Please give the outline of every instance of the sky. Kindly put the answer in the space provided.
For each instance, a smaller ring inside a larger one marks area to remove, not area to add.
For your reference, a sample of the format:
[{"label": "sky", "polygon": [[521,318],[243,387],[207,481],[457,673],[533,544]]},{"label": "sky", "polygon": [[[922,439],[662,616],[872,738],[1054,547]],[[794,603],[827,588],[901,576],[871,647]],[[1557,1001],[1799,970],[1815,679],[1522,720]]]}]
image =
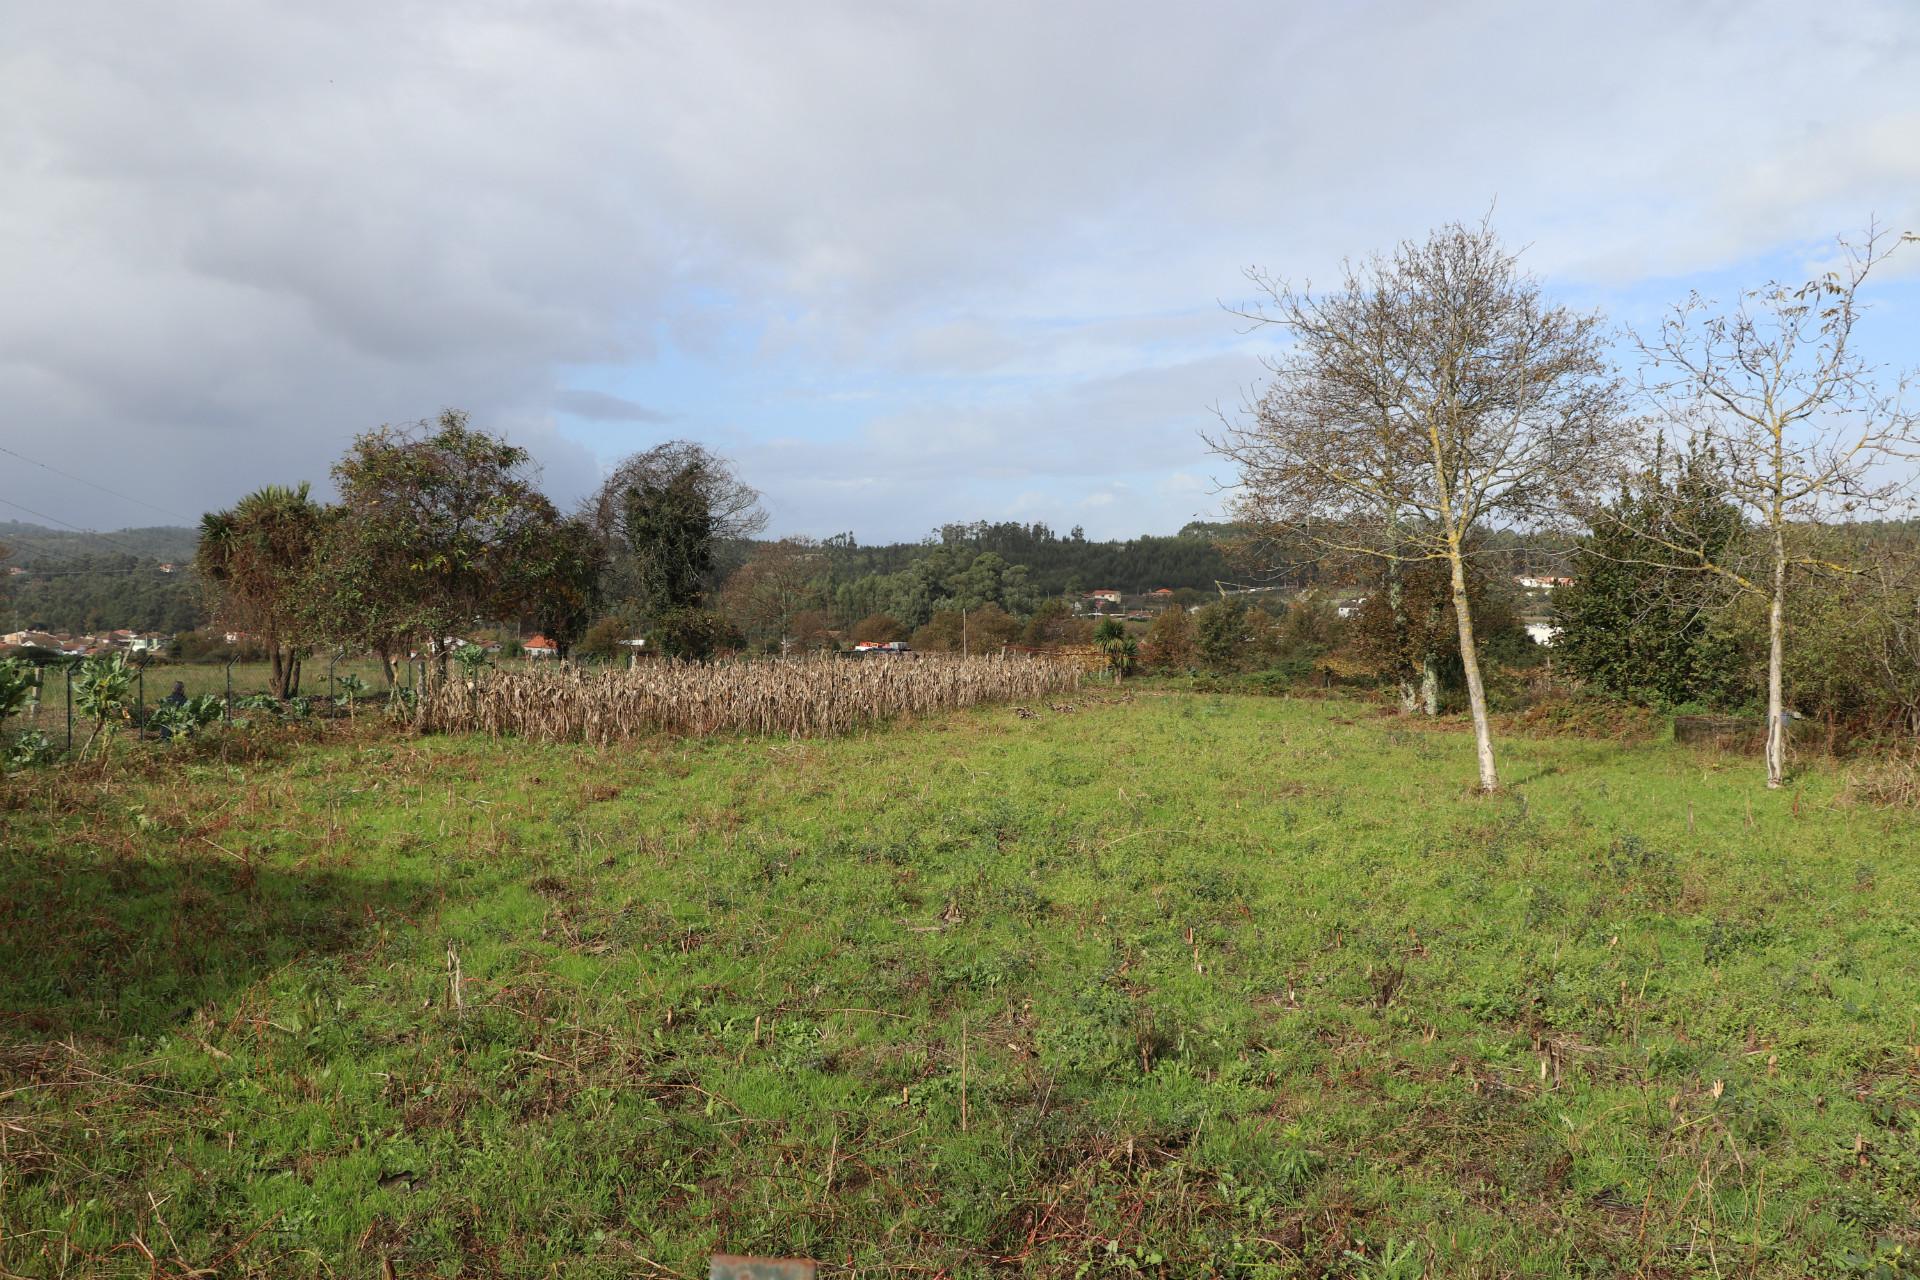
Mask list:
[{"label": "sky", "polygon": [[[358,432],[458,408],[534,453],[550,496],[570,507],[621,457],[671,438],[703,441],[763,492],[773,532],[909,540],[954,519],[1037,520],[1099,538],[1165,531],[1220,513],[1225,472],[1199,435],[1240,399],[1280,340],[1228,315],[1252,265],[1301,281],[1325,280],[1340,262],[1487,212],[1555,298],[1643,326],[1678,298],[1818,269],[1836,236],[1869,221],[1920,230],[1920,19],[1913,0],[1541,3],[836,3],[330,0],[324,6],[175,0],[163,5],[0,3],[0,517],[101,528],[186,522],[265,483],[328,482],[328,468]],[[1920,246],[1913,246],[1871,290],[1870,345],[1888,363],[1920,362]]]}]

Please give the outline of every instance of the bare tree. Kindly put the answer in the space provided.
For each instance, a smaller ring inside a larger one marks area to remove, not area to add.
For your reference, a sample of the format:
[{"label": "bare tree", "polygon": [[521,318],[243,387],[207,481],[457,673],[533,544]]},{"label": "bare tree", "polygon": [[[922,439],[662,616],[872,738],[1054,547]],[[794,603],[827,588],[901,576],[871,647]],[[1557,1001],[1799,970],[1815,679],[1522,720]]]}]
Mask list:
[{"label": "bare tree", "polygon": [[1399,566],[1428,561],[1446,562],[1484,792],[1499,786],[1468,589],[1469,536],[1493,516],[1525,527],[1555,519],[1606,474],[1621,441],[1618,380],[1607,361],[1599,317],[1548,304],[1487,223],[1448,225],[1387,255],[1345,265],[1338,288],[1322,295],[1252,271],[1265,299],[1238,314],[1286,330],[1294,345],[1268,364],[1272,377],[1262,394],[1210,444],[1240,468],[1237,514],[1278,543],[1303,544],[1321,556],[1385,562],[1391,605],[1402,626]]},{"label": "bare tree", "polygon": [[1882,387],[1879,369],[1859,354],[1854,335],[1863,310],[1859,292],[1874,270],[1904,239],[1871,224],[1860,239],[1838,239],[1838,265],[1803,284],[1774,282],[1742,291],[1724,308],[1694,292],[1655,331],[1635,338],[1647,364],[1644,387],[1664,416],[1682,426],[1719,468],[1727,497],[1740,508],[1756,536],[1715,548],[1702,532],[1680,525],[1640,534],[1654,560],[1711,576],[1733,594],[1764,599],[1768,612],[1766,775],[1769,788],[1783,785],[1787,741],[1783,675],[1788,597],[1795,575],[1810,571],[1852,572],[1808,537],[1822,524],[1889,508],[1908,487],[1908,477],[1891,473],[1890,465],[1915,444],[1916,415],[1905,405],[1910,376],[1897,377],[1891,390]]},{"label": "bare tree", "polygon": [[787,653],[796,636],[795,619],[802,613],[816,608],[823,598],[827,565],[816,541],[806,538],[792,537],[760,546],[751,558],[729,578],[720,595],[722,611],[751,638],[776,643],[782,655]]}]

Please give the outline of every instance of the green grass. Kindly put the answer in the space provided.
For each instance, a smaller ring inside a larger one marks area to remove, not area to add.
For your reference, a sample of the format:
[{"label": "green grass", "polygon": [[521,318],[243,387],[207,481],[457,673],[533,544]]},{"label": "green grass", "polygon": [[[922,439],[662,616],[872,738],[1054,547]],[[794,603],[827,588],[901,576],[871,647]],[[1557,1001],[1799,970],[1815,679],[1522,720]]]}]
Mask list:
[{"label": "green grass", "polygon": [[173,761],[101,786],[31,774],[0,795],[0,1265],[17,1274],[397,1275],[701,1276],[713,1250],[815,1256],[834,1274],[1137,1276],[1901,1275],[1920,1240],[1920,866],[1911,817],[1837,804],[1832,774],[1768,795],[1752,762],[1573,739],[1505,742],[1506,797],[1474,798],[1469,737],[1412,728],[1353,703],[1101,692],[1023,717],[1001,706],[836,741],[664,741],[637,751],[380,737],[370,724],[247,767]]}]

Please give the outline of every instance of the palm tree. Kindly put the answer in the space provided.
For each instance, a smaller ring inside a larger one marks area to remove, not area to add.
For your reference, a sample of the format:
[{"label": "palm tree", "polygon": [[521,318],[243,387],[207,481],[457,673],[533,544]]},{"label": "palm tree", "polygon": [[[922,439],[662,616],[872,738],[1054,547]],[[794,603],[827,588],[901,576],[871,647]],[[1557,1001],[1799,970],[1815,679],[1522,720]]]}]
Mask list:
[{"label": "palm tree", "polygon": [[295,487],[268,486],[246,496],[229,509],[203,515],[194,565],[212,592],[216,616],[229,625],[255,634],[265,643],[272,659],[271,693],[283,700],[298,694],[301,658],[307,650],[304,612],[301,607],[302,583],[312,560],[323,509],[309,498],[309,486],[303,483]]}]

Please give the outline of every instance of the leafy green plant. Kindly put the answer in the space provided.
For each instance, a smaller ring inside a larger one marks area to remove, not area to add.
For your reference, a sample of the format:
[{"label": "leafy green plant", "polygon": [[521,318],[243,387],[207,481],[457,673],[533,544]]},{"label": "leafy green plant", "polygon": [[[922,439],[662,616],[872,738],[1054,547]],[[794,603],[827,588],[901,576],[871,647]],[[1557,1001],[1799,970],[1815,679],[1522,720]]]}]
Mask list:
[{"label": "leafy green plant", "polygon": [[450,656],[460,667],[463,678],[470,681],[476,678],[480,671],[492,665],[490,657],[481,646],[470,643],[464,643],[452,649]]},{"label": "leafy green plant", "polygon": [[337,684],[341,692],[334,700],[336,708],[347,710],[351,719],[355,706],[355,699],[364,694],[368,687],[365,681],[353,674],[347,674],[339,677]]},{"label": "leafy green plant", "polygon": [[0,659],[0,722],[25,710],[34,700],[37,690],[33,666],[17,658]]},{"label": "leafy green plant", "polygon": [[8,744],[4,760],[6,771],[10,773],[50,763],[59,753],[55,743],[42,732],[30,731],[20,735]]},{"label": "leafy green plant", "polygon": [[113,728],[126,718],[136,672],[122,653],[91,656],[82,662],[73,675],[72,689],[75,709],[94,720],[94,727],[80,753],[83,759],[96,740],[101,740],[104,732],[103,755],[109,751]]},{"label": "leafy green plant", "polygon": [[147,725],[158,731],[164,740],[191,737],[220,720],[224,709],[222,699],[216,694],[204,694],[179,702],[162,702],[149,713]]}]

